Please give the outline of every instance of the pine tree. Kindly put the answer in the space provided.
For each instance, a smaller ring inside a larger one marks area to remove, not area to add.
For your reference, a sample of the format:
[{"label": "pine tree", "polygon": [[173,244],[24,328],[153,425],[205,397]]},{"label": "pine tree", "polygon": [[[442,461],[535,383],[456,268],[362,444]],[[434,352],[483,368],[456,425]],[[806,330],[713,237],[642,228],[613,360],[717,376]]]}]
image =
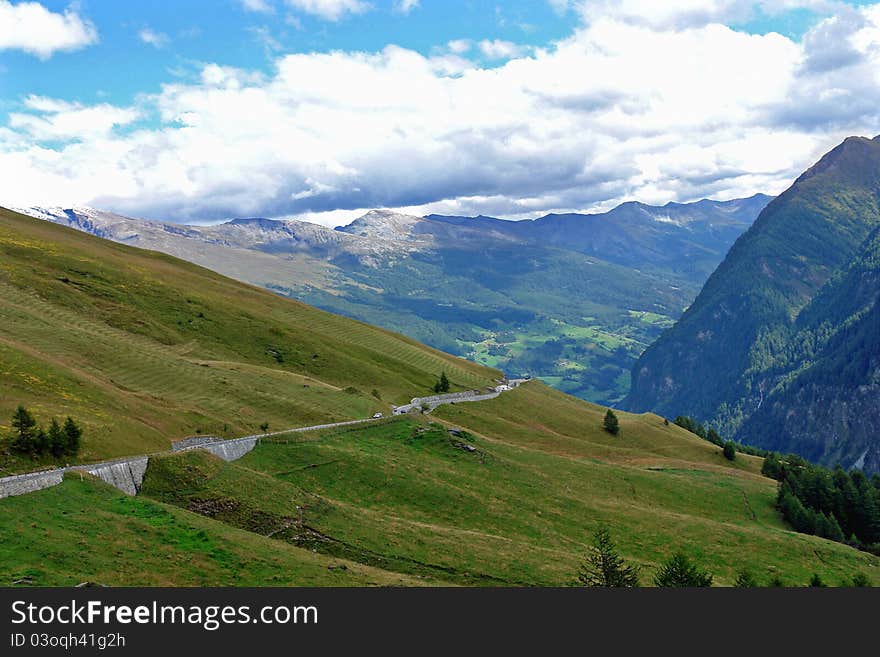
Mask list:
[{"label": "pine tree", "polygon": [[878,500],[878,492],[869,479],[862,473],[857,471],[851,474],[858,494],[858,503],[855,515],[857,519],[856,533],[862,542],[869,545],[880,541],[880,500]]},{"label": "pine tree", "polygon": [[825,526],[825,537],[833,541],[844,543],[845,541],[845,536],[839,524],[834,515],[830,514],[824,514],[826,519]]},{"label": "pine tree", "polygon": [[792,490],[788,479],[780,488],[777,504],[785,520],[797,531],[801,533],[811,534],[815,534],[817,529],[817,514],[812,510],[805,507]]},{"label": "pine tree", "polygon": [[57,420],[53,417],[47,436],[48,436],[49,450],[53,457],[59,458],[66,453],[68,445],[68,437],[62,429]]},{"label": "pine tree", "polygon": [[627,565],[616,551],[608,529],[601,526],[594,534],[593,548],[582,567],[577,579],[585,586],[592,587],[639,587],[639,567]]},{"label": "pine tree", "polygon": [[708,587],[712,586],[713,576],[709,573],[701,570],[682,553],[677,553],[661,567],[654,579],[655,585],[659,587],[685,588]]},{"label": "pine tree", "polygon": [[35,440],[37,436],[36,425],[36,421],[28,410],[24,406],[19,405],[12,418],[12,426],[14,430],[12,446],[14,450],[25,453],[32,453],[35,449]]},{"label": "pine tree", "polygon": [[49,452],[50,445],[48,436],[43,427],[39,427],[37,430],[33,440],[33,448],[32,452],[37,455],[41,455]]},{"label": "pine tree", "polygon": [[71,455],[75,455],[79,452],[83,432],[82,428],[70,417],[68,416],[63,426],[63,431],[66,441],[65,453]]},{"label": "pine tree", "polygon": [[604,429],[610,433],[614,435],[618,434],[620,429],[618,419],[615,413],[609,408],[606,413],[603,423]]},{"label": "pine tree", "polygon": [[441,373],[440,380],[435,384],[434,389],[434,393],[447,393],[450,389],[450,383],[445,371]]}]

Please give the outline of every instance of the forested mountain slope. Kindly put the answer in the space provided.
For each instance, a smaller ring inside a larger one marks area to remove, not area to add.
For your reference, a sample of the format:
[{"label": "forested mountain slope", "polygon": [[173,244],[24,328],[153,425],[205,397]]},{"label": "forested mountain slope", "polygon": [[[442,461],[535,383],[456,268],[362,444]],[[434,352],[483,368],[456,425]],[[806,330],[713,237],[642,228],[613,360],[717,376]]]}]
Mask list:
[{"label": "forested mountain slope", "polygon": [[864,464],[875,469],[877,434],[877,333],[873,328],[878,290],[876,271],[876,228],[880,223],[880,140],[851,137],[821,159],[763,211],[752,227],[739,239],[682,318],[643,354],[633,371],[633,386],[624,406],[633,410],[651,410],[671,416],[688,414],[709,422],[724,434],[756,445],[792,450],[823,463]]}]

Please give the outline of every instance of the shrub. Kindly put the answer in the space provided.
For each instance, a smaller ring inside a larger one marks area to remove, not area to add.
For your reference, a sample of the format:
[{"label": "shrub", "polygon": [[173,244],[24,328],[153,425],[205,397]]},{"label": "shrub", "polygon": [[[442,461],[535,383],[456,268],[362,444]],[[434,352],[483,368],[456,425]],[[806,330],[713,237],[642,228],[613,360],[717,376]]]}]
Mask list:
[{"label": "shrub", "polygon": [[725,441],[723,448],[723,454],[726,459],[730,461],[735,461],[736,457],[736,449],[734,443],[730,441]]},{"label": "shrub", "polygon": [[753,588],[758,586],[757,582],[751,572],[747,570],[741,570],[737,576],[734,586],[740,588]]}]

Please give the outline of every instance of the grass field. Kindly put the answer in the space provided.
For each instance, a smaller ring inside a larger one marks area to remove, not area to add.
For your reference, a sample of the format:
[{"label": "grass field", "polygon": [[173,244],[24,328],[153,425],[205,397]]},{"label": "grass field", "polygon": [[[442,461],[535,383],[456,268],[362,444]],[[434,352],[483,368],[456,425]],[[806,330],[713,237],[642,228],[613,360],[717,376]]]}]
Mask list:
[{"label": "grass field", "polygon": [[[311,308],[167,256],[127,247],[0,209],[0,403],[0,435],[7,435],[9,418],[17,404],[29,406],[41,422],[71,414],[87,428],[81,459],[88,460],[167,449],[169,440],[199,432],[231,436],[254,432],[265,421],[274,429],[362,417],[427,392],[444,370],[457,390],[490,384],[500,373],[422,346],[402,336]],[[0,457],[0,473],[32,468],[41,464]]]},{"label": "grass field", "polygon": [[[814,572],[833,585],[861,572],[880,584],[880,559],[837,543],[788,531],[774,506],[776,483],[760,476],[760,459],[741,455],[731,464],[717,447],[656,416],[619,413],[621,432],[615,437],[602,430],[603,409],[532,382],[490,401],[442,406],[431,414],[267,439],[243,459],[229,464],[200,451],[151,458],[140,496],[131,499],[97,481],[76,476],[49,490],[0,500],[0,584],[69,585],[85,581],[116,585],[434,585],[520,586],[572,584],[596,527],[608,524],[623,556],[641,565],[644,584],[673,552],[683,550],[715,575],[716,584],[732,584],[739,569],[747,568],[763,583],[778,575],[787,584],[803,586]],[[19,402],[29,406],[42,421],[71,414],[86,426],[83,460],[166,449],[171,439],[198,431],[228,435],[255,431],[264,420],[273,429],[361,417],[427,391],[444,370],[456,389],[488,385],[500,373],[426,348],[392,333],[319,311],[167,257],[132,249],[36,220],[0,211],[0,418],[6,419]],[[48,465],[1,452],[5,471]]]},{"label": "grass field", "polygon": [[[775,483],[759,475],[759,459],[740,455],[732,466],[714,446],[654,416],[622,416],[622,433],[616,438],[602,431],[599,409],[534,383],[490,402],[442,407],[436,417],[403,418],[378,425],[275,438],[236,463],[225,463],[198,452],[172,456],[151,462],[142,494],[294,545],[413,577],[470,585],[566,585],[572,583],[595,528],[607,523],[625,556],[642,566],[645,584],[662,561],[681,548],[715,575],[716,585],[732,584],[739,569],[748,569],[765,583],[777,575],[788,585],[804,585],[814,572],[835,585],[862,571],[876,582],[880,579],[880,559],[845,546],[787,530],[775,508]],[[456,438],[447,432],[447,424],[467,430],[466,438]],[[470,453],[454,443],[465,441],[477,450]],[[505,417],[512,408],[523,418]]]},{"label": "grass field", "polygon": [[62,485],[28,495],[0,500],[3,539],[0,543],[0,586],[71,586],[84,582],[125,586],[353,586],[418,585],[424,581],[303,550],[141,497],[131,498],[93,478],[68,477]]}]

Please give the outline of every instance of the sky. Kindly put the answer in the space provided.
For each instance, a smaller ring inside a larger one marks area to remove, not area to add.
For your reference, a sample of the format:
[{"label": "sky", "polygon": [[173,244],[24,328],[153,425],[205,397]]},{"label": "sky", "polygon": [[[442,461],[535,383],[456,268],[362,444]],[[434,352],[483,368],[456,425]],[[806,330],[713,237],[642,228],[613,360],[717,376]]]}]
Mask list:
[{"label": "sky", "polygon": [[207,223],[247,216],[299,218],[331,226],[345,223],[375,207],[414,213],[481,214],[520,220],[552,212],[601,211],[630,199],[654,204],[781,193],[811,163],[847,136],[880,134],[880,2],[819,0],[189,0],[157,2],[0,0],[0,205],[89,206],[130,216],[185,223]]}]

